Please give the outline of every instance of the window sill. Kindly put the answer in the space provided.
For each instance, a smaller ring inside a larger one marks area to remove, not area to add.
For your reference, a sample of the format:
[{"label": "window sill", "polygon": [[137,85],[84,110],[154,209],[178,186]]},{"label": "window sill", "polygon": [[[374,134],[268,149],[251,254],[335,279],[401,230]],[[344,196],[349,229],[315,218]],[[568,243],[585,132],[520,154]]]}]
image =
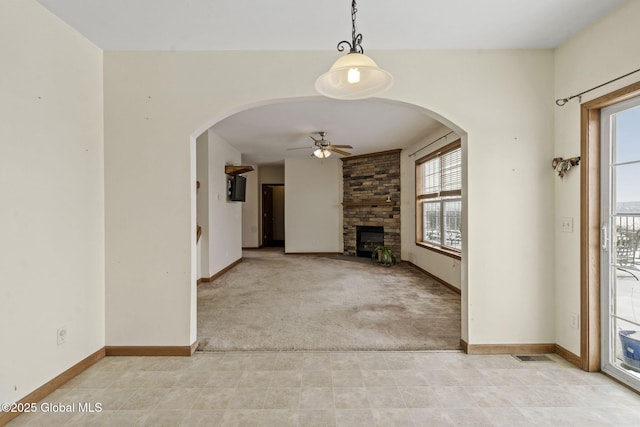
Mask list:
[{"label": "window sill", "polygon": [[430,250],[446,256],[459,260],[461,260],[461,253],[456,251],[436,246],[421,242],[416,242],[415,245],[428,250]]}]

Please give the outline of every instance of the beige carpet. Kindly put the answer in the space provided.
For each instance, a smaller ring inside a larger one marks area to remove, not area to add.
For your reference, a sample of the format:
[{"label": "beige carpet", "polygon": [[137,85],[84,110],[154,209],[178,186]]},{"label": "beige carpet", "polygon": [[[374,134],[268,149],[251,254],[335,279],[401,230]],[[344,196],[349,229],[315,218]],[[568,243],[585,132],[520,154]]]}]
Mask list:
[{"label": "beige carpet", "polygon": [[198,337],[201,351],[260,350],[413,350],[458,349],[460,342],[460,296],[437,282],[404,263],[388,268],[365,262],[358,262],[332,257],[284,255],[282,249],[244,250],[244,261],[213,282],[200,285],[198,289]]}]

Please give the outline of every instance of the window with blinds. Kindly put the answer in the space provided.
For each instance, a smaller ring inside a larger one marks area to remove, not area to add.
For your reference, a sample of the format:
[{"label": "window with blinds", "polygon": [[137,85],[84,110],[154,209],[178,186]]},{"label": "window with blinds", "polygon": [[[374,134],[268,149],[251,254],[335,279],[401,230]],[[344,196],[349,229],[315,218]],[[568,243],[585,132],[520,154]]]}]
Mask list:
[{"label": "window with blinds", "polygon": [[431,248],[441,248],[447,251],[457,253],[461,251],[462,236],[461,229],[462,203],[461,199],[462,185],[461,144],[459,140],[416,161],[416,243]]}]

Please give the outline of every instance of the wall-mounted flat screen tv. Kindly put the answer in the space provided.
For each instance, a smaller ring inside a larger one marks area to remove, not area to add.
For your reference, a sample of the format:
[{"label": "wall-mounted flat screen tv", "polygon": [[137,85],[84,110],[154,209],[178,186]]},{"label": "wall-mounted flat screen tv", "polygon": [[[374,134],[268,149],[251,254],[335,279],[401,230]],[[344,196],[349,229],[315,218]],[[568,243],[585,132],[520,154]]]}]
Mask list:
[{"label": "wall-mounted flat screen tv", "polygon": [[246,190],[246,177],[239,175],[233,175],[229,181],[229,200],[236,201],[245,202]]}]

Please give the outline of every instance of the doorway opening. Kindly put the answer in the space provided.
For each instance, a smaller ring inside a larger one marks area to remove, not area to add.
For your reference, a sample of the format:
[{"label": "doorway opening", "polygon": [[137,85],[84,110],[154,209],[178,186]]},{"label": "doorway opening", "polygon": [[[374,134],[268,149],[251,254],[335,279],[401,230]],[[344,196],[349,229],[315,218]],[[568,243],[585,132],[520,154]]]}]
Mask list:
[{"label": "doorway opening", "polygon": [[[308,202],[306,197],[296,197],[300,194],[306,196],[306,192],[300,193],[289,188],[285,190],[285,165],[280,163],[279,159],[267,161],[244,149],[241,145],[234,146],[232,137],[225,138],[224,119],[230,118],[228,123],[234,123],[236,113],[253,110],[258,113],[264,108],[272,104],[276,107],[289,103],[300,103],[295,110],[303,110],[304,103],[309,102],[313,103],[316,97],[273,100],[239,108],[233,114],[229,113],[211,120],[207,128],[211,134],[218,137],[228,143],[236,151],[230,150],[234,155],[239,153],[241,160],[234,163],[251,164],[258,167],[256,174],[252,175],[253,179],[247,186],[248,194],[246,203],[242,207],[241,239],[212,239],[208,248],[213,252],[224,254],[244,247],[248,251],[242,252],[242,260],[237,271],[248,267],[252,258],[262,257],[271,262],[278,256],[282,255],[283,261],[273,262],[277,273],[289,273],[284,264],[290,259],[293,265],[297,265],[301,258],[321,249],[313,247],[315,235],[330,239],[338,239],[339,244],[343,234],[342,217],[338,216],[337,227],[323,227],[323,223],[314,220],[317,213],[313,206],[322,206],[323,199],[313,192],[314,198]],[[446,327],[451,328],[451,336],[456,336],[450,347],[444,347],[440,340],[441,336],[434,334],[429,335],[423,328],[432,323],[427,320],[427,315],[420,315],[415,327],[409,322],[402,323],[412,330],[417,331],[428,337],[433,336],[437,338],[433,348],[459,348],[461,338],[468,340],[468,333],[466,309],[468,305],[466,294],[467,283],[465,269],[460,266],[466,261],[455,263],[452,284],[462,290],[454,295],[445,295],[455,304],[448,315],[452,322],[447,322]],[[192,324],[197,326],[197,336],[201,343],[207,343],[207,338],[216,337],[222,337],[220,319],[216,316],[210,335],[204,321],[210,318],[209,313],[226,311],[215,307],[210,312],[205,302],[210,287],[193,288],[197,291],[197,308],[193,312],[198,318],[192,318]],[[429,118],[436,119],[440,124],[453,130],[462,137],[464,151],[467,141],[465,132],[445,118],[430,110],[417,106],[394,100],[380,100],[381,107],[389,109],[407,107],[420,119],[430,123]],[[298,184],[301,179],[317,185],[323,185],[322,189],[329,189],[326,183],[319,180],[314,180],[305,168],[296,168],[296,161],[310,154],[300,151],[287,153],[287,157],[291,154],[293,161],[287,175],[287,180]],[[328,274],[331,279],[336,276],[335,270],[326,268],[328,258],[335,256],[340,252],[318,252],[319,270],[322,274]],[[382,194],[372,195],[362,203],[374,203],[387,199],[388,191]],[[211,277],[217,277],[235,265],[227,262],[227,266],[213,269]],[[351,274],[356,266],[364,263],[349,262],[345,269]],[[282,196],[280,200],[284,201],[285,195],[287,204],[286,213],[282,207],[278,214],[278,209],[284,205],[278,203],[278,195]],[[438,133],[446,132],[443,128],[429,128],[429,132]],[[271,148],[269,155],[273,155],[274,149],[277,145],[260,143]],[[409,178],[406,182],[407,188],[413,188],[413,179]],[[231,330],[237,330],[238,322],[230,322]],[[414,214],[414,209],[409,208],[406,212],[410,219]],[[223,226],[237,218],[225,218]],[[340,195],[343,189],[336,185],[336,194]],[[373,179],[384,181],[387,177],[381,176]],[[340,199],[334,201],[336,207],[340,207]],[[196,215],[193,215],[192,221],[195,229]],[[311,209],[307,206],[302,205],[302,203],[312,203]],[[466,215],[462,215],[464,222],[463,227],[466,227]],[[456,281],[459,268],[460,286]],[[265,135],[270,133],[261,128],[260,132]],[[293,146],[290,141],[282,149]],[[373,225],[366,221],[362,221],[361,225]],[[223,228],[224,234],[234,230]],[[369,273],[370,267],[364,270],[363,275]],[[401,202],[399,196],[395,202],[398,206]],[[274,291],[273,286],[268,290],[267,295]],[[305,242],[306,245],[295,246],[299,242]],[[266,250],[248,250],[263,247]],[[290,254],[283,250],[284,248],[291,249]],[[256,140],[256,138],[243,138],[243,140]],[[389,305],[388,309],[393,310],[395,305]],[[320,103],[324,104],[327,100],[319,99]],[[194,243],[192,250],[199,250]],[[413,233],[409,233],[409,238],[413,239]],[[371,304],[381,304],[378,300]],[[213,193],[214,199],[217,198],[217,193]],[[388,227],[384,225],[385,235]],[[299,342],[295,347],[301,349]],[[399,235],[402,230],[397,226]],[[195,192],[191,197],[194,202]],[[192,144],[195,148],[195,137]],[[318,115],[313,115],[314,121]],[[193,158],[198,161],[198,155]],[[325,230],[332,231],[330,235]],[[295,254],[300,256],[285,256]],[[358,301],[361,307],[363,301]],[[304,186],[303,191],[309,189]],[[286,137],[280,140],[287,141]],[[322,279],[316,282],[323,283]],[[402,161],[399,167],[403,167]],[[291,192],[296,193],[292,197]],[[225,148],[230,148],[223,144]]]},{"label": "doorway opening", "polygon": [[[600,371],[606,361],[602,356],[601,336],[609,332],[602,329],[601,319],[608,314],[607,307],[601,305],[601,291],[605,284],[601,282],[601,272],[602,268],[601,249],[604,242],[602,234],[603,219],[601,213],[601,195],[604,190],[602,184],[601,157],[603,145],[601,130],[601,120],[604,108],[623,102],[640,95],[640,82],[639,82],[589,101],[581,106],[581,257],[581,337],[580,366],[587,371]],[[634,385],[623,378],[618,379],[632,386]]]},{"label": "doorway opening", "polygon": [[640,277],[640,252],[638,248],[640,235],[640,191],[637,184],[640,179],[640,146],[636,143],[640,137],[640,96],[601,109],[601,173],[602,177],[601,200],[602,233],[603,239],[601,252],[602,334],[602,370],[636,389],[640,389],[640,316],[636,308],[640,309]]},{"label": "doorway opening", "polygon": [[267,247],[285,247],[285,220],[284,216],[285,208],[284,184],[262,184],[262,246]]}]

